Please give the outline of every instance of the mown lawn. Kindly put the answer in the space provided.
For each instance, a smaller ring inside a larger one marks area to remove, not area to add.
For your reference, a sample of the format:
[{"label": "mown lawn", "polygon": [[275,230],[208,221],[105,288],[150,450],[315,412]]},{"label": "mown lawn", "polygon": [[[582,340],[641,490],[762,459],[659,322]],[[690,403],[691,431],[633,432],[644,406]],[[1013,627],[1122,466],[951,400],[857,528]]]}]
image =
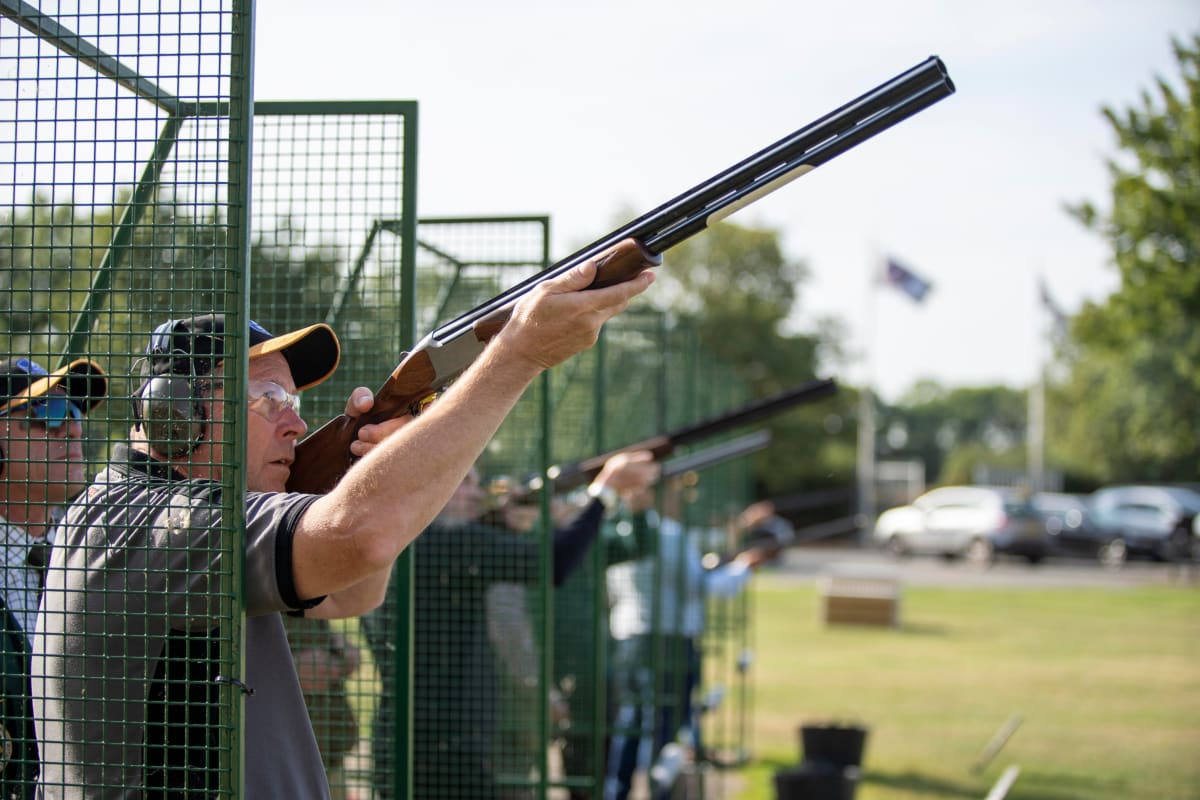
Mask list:
[{"label": "mown lawn", "polygon": [[[764,573],[757,580],[753,598],[757,658],[754,670],[752,764],[729,780],[740,800],[774,798],[773,771],[800,762],[797,727],[805,722],[852,721],[870,729],[857,800],[896,800],[918,798],[983,798],[1007,765],[1019,765],[1021,775],[1007,797],[1013,800],[1195,800],[1200,797],[1200,584],[1114,589],[903,588],[900,628],[826,627],[818,621],[816,587]],[[978,774],[970,769],[999,728],[1015,714],[1023,722],[992,762]]]}]

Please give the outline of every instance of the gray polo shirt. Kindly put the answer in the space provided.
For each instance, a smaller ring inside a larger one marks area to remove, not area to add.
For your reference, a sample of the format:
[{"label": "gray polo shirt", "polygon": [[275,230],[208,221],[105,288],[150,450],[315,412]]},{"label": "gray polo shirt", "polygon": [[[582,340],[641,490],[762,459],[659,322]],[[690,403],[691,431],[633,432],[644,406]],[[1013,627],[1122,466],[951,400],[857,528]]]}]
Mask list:
[{"label": "gray polo shirt", "polygon": [[[217,786],[219,748],[231,746],[226,726],[241,689],[218,679],[221,641],[229,639],[221,609],[220,576],[229,571],[221,541],[231,533],[223,524],[219,484],[188,480],[162,463],[120,446],[111,464],[69,509],[53,548],[34,646],[33,665],[34,710],[42,764],[40,795],[47,798],[129,798],[210,795]],[[247,495],[245,529],[245,674],[239,677],[253,693],[245,697],[245,798],[328,798],[329,790],[279,613],[316,605],[297,598],[292,580],[291,542],[295,524],[316,496],[254,492]]]}]

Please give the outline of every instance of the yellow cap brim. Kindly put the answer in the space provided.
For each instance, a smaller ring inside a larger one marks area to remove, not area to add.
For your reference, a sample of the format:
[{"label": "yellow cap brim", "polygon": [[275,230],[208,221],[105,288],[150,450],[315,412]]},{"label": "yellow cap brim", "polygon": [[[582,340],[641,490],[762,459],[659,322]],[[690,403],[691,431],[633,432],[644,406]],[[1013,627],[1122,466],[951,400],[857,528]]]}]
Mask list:
[{"label": "yellow cap brim", "polygon": [[340,344],[332,328],[322,322],[271,338],[249,347],[249,358],[253,359],[278,352],[287,360],[297,391],[308,389],[325,381],[335,372],[340,362]]},{"label": "yellow cap brim", "polygon": [[36,398],[46,395],[57,386],[63,385],[66,395],[78,405],[85,414],[102,402],[107,393],[108,381],[104,372],[98,364],[87,359],[77,359],[30,383],[24,390],[0,407],[0,411],[20,406]]}]

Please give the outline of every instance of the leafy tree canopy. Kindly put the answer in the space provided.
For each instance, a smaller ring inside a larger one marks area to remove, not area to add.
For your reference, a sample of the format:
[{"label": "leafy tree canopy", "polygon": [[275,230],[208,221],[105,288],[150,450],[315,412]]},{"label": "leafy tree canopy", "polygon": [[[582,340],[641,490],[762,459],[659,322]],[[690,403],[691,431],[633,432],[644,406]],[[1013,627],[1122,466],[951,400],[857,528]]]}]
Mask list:
[{"label": "leafy tree canopy", "polygon": [[1107,107],[1102,110],[1115,135],[1120,153],[1108,161],[1111,184],[1108,208],[1084,201],[1069,209],[1076,218],[1109,242],[1120,288],[1102,302],[1087,304],[1073,322],[1071,346],[1065,356],[1068,378],[1053,396],[1051,424],[1062,458],[1098,481],[1141,480],[1193,480],[1200,471],[1200,35],[1174,42],[1173,48],[1181,76],[1177,83],[1159,77],[1134,106],[1123,110]]},{"label": "leafy tree canopy", "polygon": [[[705,355],[731,365],[741,379],[747,382],[754,397],[766,397],[821,374],[823,356],[837,348],[841,327],[826,320],[815,321],[810,332],[789,331],[789,320],[794,318],[809,271],[804,263],[783,253],[779,232],[724,222],[668,251],[652,300],[673,312],[688,314]],[[854,398],[844,390],[836,399],[780,415],[769,424],[773,432],[772,446],[755,458],[757,480],[764,496],[777,496],[816,486],[847,485],[852,479],[854,464]]]}]

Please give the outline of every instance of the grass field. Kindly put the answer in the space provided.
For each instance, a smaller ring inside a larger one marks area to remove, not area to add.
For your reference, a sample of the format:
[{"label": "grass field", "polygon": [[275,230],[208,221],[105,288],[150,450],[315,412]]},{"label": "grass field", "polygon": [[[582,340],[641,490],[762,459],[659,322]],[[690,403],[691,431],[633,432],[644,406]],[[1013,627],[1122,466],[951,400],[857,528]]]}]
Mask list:
[{"label": "grass field", "polygon": [[[848,721],[870,729],[857,800],[909,800],[915,798],[983,798],[1006,766],[1018,764],[1021,775],[1008,795],[1011,800],[1195,800],[1200,797],[1200,584],[1104,589],[903,588],[900,628],[826,627],[818,621],[815,586],[766,573],[757,579],[754,598],[756,652],[752,738],[753,764],[728,779],[739,800],[774,798],[774,770],[800,762],[798,728],[803,722]],[[1023,722],[993,761],[977,775],[970,769],[999,728],[1016,713]]]}]

